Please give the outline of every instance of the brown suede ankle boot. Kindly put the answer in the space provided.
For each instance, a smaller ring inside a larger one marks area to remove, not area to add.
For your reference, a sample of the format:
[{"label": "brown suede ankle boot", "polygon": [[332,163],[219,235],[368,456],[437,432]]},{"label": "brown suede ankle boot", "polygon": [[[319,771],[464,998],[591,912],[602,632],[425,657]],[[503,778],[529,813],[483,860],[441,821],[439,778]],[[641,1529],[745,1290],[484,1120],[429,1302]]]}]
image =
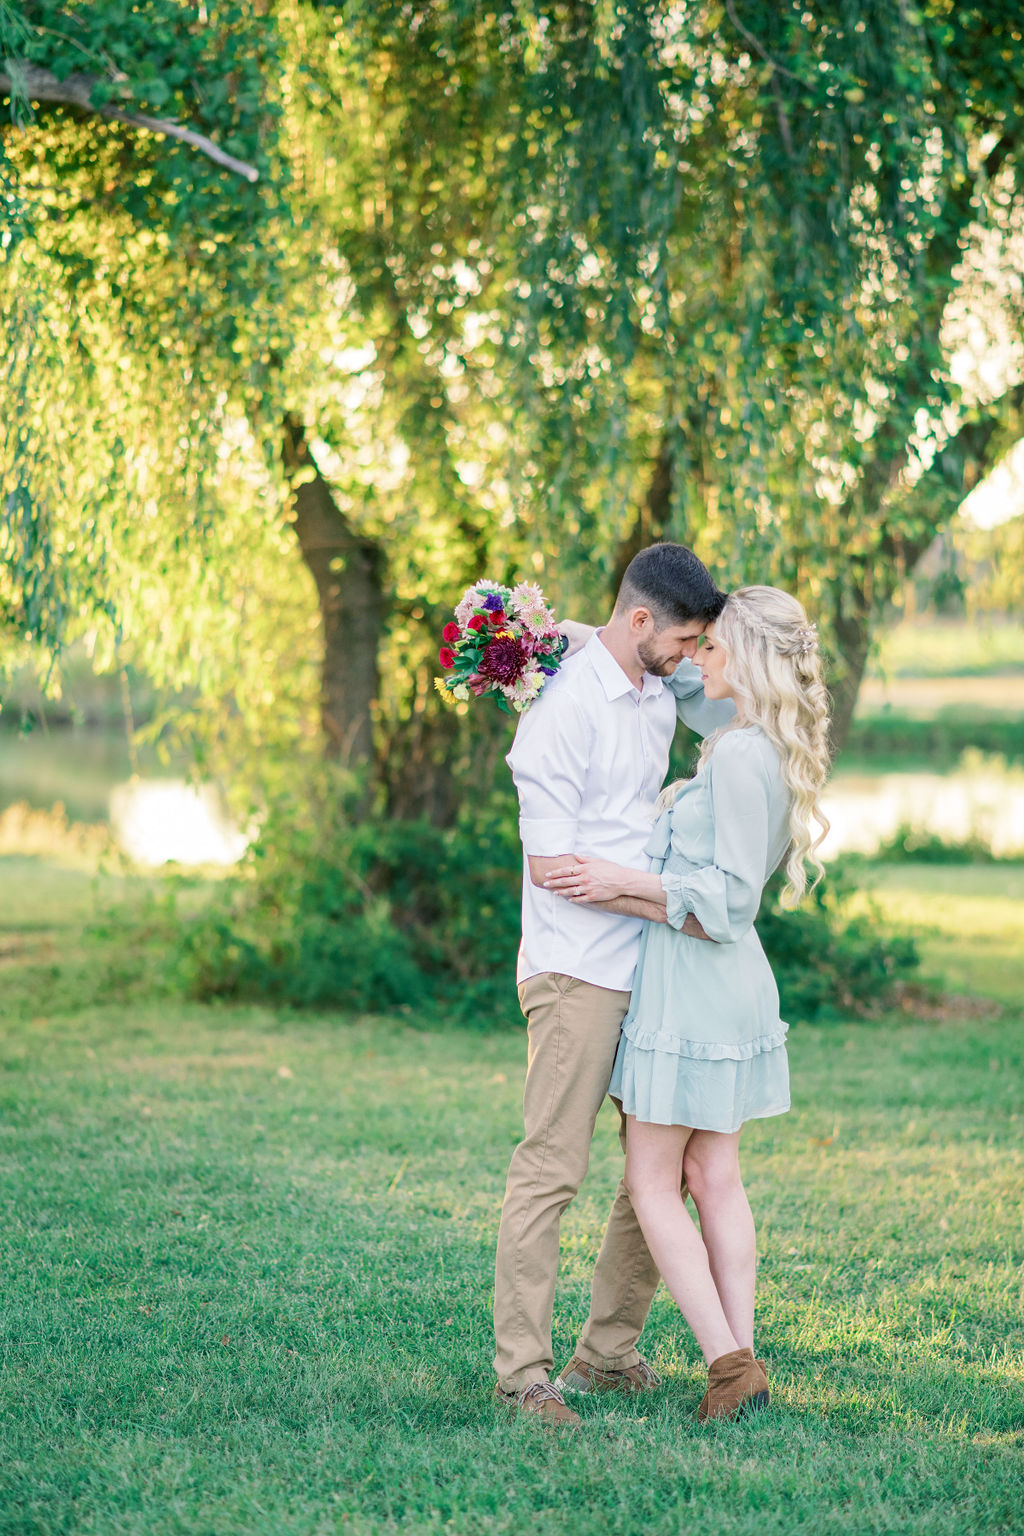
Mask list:
[{"label": "brown suede ankle boot", "polygon": [[756,1360],[750,1348],[743,1348],[720,1357],[710,1364],[708,1378],[708,1389],[698,1409],[698,1419],[703,1422],[719,1418],[735,1418],[768,1406],[770,1400],[767,1376],[762,1362]]}]

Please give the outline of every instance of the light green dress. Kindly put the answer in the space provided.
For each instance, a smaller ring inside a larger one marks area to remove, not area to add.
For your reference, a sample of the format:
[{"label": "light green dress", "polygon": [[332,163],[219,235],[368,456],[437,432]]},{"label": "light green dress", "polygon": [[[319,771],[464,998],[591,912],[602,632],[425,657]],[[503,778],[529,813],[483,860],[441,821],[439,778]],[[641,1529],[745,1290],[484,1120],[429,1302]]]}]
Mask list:
[{"label": "light green dress", "polygon": [[[667,924],[645,923],[632,995],[608,1091],[641,1121],[728,1132],[737,1131],[746,1120],[784,1113],[790,1105],[785,1036],[775,981],[753,925],[765,883],[784,857],[790,841],[789,798],[776,749],[760,729],[752,726],[725,731],[701,769],[657,820],[646,850],[667,894]],[[715,944],[678,931],[692,911]]]}]

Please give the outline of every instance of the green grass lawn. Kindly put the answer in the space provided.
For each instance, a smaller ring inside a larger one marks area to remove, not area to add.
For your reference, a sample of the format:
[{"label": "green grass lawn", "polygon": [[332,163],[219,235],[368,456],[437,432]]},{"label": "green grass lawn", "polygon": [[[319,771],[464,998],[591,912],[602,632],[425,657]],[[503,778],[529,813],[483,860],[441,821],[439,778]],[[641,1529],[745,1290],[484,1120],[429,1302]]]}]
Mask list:
[{"label": "green grass lawn", "polygon": [[981,991],[1017,1011],[1024,1007],[1024,864],[1011,863],[957,867],[907,863],[867,865],[863,882],[885,914],[895,921],[914,928],[926,971],[954,991]]},{"label": "green grass lawn", "polygon": [[951,678],[1000,674],[1007,677],[1024,675],[1024,627],[1011,619],[944,617],[921,617],[882,625],[876,635],[876,650],[869,664],[868,677],[911,678]]},{"label": "green grass lawn", "polygon": [[[1024,1317],[1022,1311],[1020,1020],[1024,945],[1003,870],[889,868],[872,877],[886,909],[898,912],[912,894],[947,974],[1016,1007],[948,1007],[926,1021],[904,1016],[792,1032],[793,1113],[748,1127],[744,1165],[761,1239],[759,1349],[770,1361],[775,1406],[755,1422],[698,1428],[693,1415],[703,1389],[699,1353],[667,1296],[658,1295],[643,1343],[666,1385],[649,1398],[583,1402],[584,1434],[564,1440],[504,1419],[491,1403],[490,1268],[505,1167],[519,1132],[524,1034],[420,1030],[394,1021],[303,1016],[139,998],[76,1010],[66,987],[47,995],[38,946],[61,958],[86,903],[79,877],[38,860],[0,860],[2,920],[29,948],[7,950],[4,970],[21,1000],[0,1055],[0,1228],[4,1262],[0,1532],[217,1536],[221,1533],[555,1532],[632,1533],[918,1533],[941,1536],[1020,1531],[1024,1479]],[[559,1360],[568,1354],[586,1309],[588,1279],[621,1160],[610,1113],[600,1121],[589,1180],[565,1219],[556,1324]],[[35,1005],[16,974],[34,964]],[[999,930],[999,959],[978,940]]]}]

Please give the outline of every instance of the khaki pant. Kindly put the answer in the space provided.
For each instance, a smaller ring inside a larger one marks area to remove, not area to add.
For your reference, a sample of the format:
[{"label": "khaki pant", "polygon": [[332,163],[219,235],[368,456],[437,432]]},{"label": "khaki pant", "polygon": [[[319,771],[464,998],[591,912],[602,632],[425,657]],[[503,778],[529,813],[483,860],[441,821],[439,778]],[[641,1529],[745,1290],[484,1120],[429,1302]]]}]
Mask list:
[{"label": "khaki pant", "polygon": [[[546,1379],[553,1366],[551,1329],[559,1250],[559,1221],[586,1175],[595,1122],[608,1086],[629,993],[606,989],[561,974],[543,973],[528,979],[519,988],[520,1002],[528,1022],[528,1061],[524,1100],[525,1135],[511,1159],[498,1237],[494,1309],[497,1350],[495,1364],[501,1386],[510,1392]],[[623,1184],[619,1184],[594,1272],[590,1314],[575,1352],[590,1363],[604,1369],[626,1369],[638,1361],[636,1346],[659,1278]],[[625,1147],[625,1120],[619,1135]]]}]

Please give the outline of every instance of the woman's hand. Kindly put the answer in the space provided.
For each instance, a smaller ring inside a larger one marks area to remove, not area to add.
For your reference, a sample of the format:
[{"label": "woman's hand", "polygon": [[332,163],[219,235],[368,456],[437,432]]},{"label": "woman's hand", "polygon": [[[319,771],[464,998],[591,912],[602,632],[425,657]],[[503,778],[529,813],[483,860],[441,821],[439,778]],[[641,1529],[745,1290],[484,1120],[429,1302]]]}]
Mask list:
[{"label": "woman's hand", "polygon": [[545,888],[579,904],[607,901],[626,894],[629,882],[635,880],[637,872],[609,861],[585,855],[573,855],[571,863],[549,871],[544,881]]},{"label": "woman's hand", "polygon": [[565,657],[571,656],[582,648],[596,631],[594,627],[569,619],[564,619],[557,626],[559,632],[566,636],[569,643],[565,652]]}]

